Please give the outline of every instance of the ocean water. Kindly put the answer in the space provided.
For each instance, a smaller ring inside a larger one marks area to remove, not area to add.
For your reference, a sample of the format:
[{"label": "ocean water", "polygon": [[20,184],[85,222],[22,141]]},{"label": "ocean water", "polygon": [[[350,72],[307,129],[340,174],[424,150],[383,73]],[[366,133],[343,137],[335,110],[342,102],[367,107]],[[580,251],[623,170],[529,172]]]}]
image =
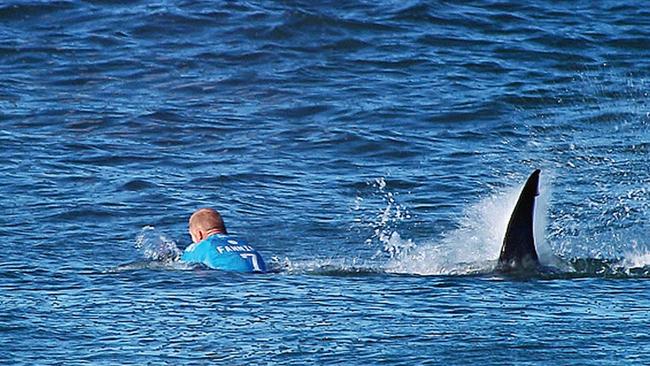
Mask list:
[{"label": "ocean water", "polygon": [[[6,1],[0,2],[0,305],[0,364],[249,364],[436,365],[440,364],[607,365],[650,364],[650,12],[645,4],[632,2],[474,1],[464,3],[412,1],[349,2],[71,1]],[[207,206],[221,210],[230,232],[247,238],[264,256],[274,271],[264,275],[242,275],[189,267],[173,259],[190,242],[186,221],[194,209]],[[557,271],[511,277],[492,272],[510,211],[525,177],[535,168],[543,169],[535,232],[542,262]]]}]

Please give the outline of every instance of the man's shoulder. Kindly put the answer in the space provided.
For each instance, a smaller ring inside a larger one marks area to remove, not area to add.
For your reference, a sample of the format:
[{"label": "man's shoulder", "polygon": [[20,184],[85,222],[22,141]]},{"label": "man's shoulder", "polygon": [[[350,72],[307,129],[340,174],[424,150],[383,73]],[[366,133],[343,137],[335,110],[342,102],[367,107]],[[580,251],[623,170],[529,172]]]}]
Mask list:
[{"label": "man's shoulder", "polygon": [[248,244],[247,240],[239,237],[225,234],[217,234],[209,237],[205,240],[217,245],[221,246],[232,245],[243,245]]},{"label": "man's shoulder", "polygon": [[219,253],[247,251],[256,251],[253,247],[249,245],[248,241],[242,238],[224,234],[215,234],[217,235],[212,235],[202,241],[189,245],[184,252],[207,251],[205,250],[211,251],[215,250]]}]

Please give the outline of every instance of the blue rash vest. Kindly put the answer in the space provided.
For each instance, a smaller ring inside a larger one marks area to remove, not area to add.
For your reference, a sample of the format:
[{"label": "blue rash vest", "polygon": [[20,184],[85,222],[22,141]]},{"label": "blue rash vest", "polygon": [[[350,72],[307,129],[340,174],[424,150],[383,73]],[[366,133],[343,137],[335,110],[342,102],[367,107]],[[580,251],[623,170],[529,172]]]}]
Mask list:
[{"label": "blue rash vest", "polygon": [[187,247],[181,256],[181,260],[188,263],[201,263],[213,269],[240,272],[251,272],[262,273],[266,272],[266,266],[260,254],[244,240],[224,234],[214,234],[197,243],[194,243]]}]

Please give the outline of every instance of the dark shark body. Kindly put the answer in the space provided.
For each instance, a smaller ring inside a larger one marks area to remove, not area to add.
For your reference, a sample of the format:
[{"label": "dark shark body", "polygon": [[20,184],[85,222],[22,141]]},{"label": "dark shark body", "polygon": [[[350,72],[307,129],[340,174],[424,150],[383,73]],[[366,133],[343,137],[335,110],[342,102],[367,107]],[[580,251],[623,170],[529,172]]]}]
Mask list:
[{"label": "dark shark body", "polygon": [[496,270],[500,272],[507,272],[533,270],[538,269],[540,265],[535,245],[533,232],[535,199],[538,194],[538,190],[540,170],[536,169],[528,178],[520,194],[519,198],[510,218],[500,253]]}]

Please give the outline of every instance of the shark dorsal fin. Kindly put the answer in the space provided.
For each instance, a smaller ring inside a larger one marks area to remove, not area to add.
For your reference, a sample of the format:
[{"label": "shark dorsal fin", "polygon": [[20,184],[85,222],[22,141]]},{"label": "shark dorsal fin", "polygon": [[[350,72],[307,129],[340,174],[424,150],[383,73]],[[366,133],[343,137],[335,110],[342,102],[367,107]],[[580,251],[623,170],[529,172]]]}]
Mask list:
[{"label": "shark dorsal fin", "polygon": [[497,269],[501,271],[511,271],[513,270],[535,268],[539,265],[539,260],[535,247],[533,231],[533,223],[535,203],[535,198],[538,194],[538,190],[540,170],[536,169],[528,178],[520,194],[519,198],[510,218],[504,238],[498,261]]}]

